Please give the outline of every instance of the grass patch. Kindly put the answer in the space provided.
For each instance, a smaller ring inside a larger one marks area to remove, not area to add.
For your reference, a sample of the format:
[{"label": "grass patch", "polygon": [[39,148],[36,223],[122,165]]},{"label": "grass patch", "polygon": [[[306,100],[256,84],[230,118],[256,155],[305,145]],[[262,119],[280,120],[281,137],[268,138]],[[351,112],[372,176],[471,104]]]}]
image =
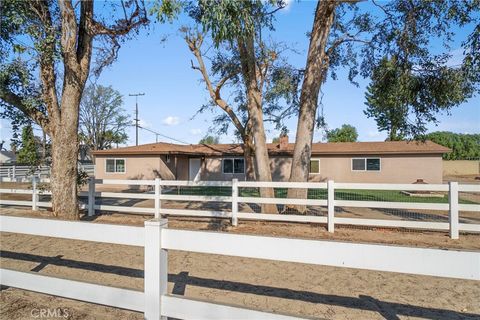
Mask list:
[{"label": "grass patch", "polygon": [[[340,200],[365,201],[405,202],[420,203],[448,203],[448,195],[445,194],[443,197],[412,197],[395,190],[366,190],[344,189],[335,189],[335,199]],[[231,196],[231,187],[210,187],[212,186],[200,187],[180,187],[171,189],[166,192],[170,194],[187,195],[222,196]],[[327,199],[327,189],[308,189],[308,199]],[[244,187],[239,189],[239,195],[242,197],[260,197],[259,188]],[[275,198],[287,198],[287,188],[274,188]],[[460,198],[458,203],[465,204],[477,204],[477,202]]]}]

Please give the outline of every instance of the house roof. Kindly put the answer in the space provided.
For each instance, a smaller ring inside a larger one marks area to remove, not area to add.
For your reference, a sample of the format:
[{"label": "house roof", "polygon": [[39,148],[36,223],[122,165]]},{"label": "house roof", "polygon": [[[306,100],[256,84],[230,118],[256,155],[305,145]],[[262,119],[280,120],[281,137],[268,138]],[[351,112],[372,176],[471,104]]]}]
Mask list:
[{"label": "house roof", "polygon": [[[388,141],[384,142],[360,142],[312,143],[312,156],[327,155],[343,155],[352,154],[357,155],[380,154],[442,154],[450,152],[452,150],[430,141],[421,142],[417,141]],[[243,144],[211,144],[213,145],[199,144],[183,145],[159,142],[161,143],[155,143],[114,149],[94,151],[93,154],[97,156],[108,155],[160,155],[169,154],[210,156],[235,155],[243,155]],[[277,143],[266,144],[270,155],[293,155],[294,143],[287,144],[282,147]]]},{"label": "house roof", "polygon": [[16,155],[13,151],[1,150],[0,149],[0,154],[3,159],[15,160],[16,159]]}]

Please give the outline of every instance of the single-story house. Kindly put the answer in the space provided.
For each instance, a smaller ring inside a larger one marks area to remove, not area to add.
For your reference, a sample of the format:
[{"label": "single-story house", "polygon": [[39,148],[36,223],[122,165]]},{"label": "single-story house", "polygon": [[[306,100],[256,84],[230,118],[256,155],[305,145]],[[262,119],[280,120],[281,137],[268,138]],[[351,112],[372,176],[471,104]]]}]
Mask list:
[{"label": "single-story house", "polygon": [[[423,142],[407,141],[390,141],[386,142],[324,143],[313,143],[310,166],[310,181],[324,181],[331,179],[337,182],[392,183],[412,183],[420,179],[427,183],[442,183],[442,155],[452,150],[430,141]],[[183,145],[166,143],[148,144],[93,152],[95,160],[95,176],[100,179],[152,179],[156,177],[169,180],[200,180],[221,181],[234,179],[245,180],[245,167],[242,144]],[[288,142],[288,137],[282,137],[280,143],[267,144],[273,181],[287,181],[289,177],[294,144]]]},{"label": "single-story house", "polygon": [[0,150],[0,164],[11,164],[16,162],[16,156],[15,152],[12,151]]}]

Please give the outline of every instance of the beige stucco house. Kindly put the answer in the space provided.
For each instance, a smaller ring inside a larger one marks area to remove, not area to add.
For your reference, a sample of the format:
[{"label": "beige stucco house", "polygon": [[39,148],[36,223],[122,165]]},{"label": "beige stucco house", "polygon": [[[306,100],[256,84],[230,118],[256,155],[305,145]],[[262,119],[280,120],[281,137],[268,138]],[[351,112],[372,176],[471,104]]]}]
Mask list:
[{"label": "beige stucco house", "polygon": [[[312,157],[310,165],[310,181],[324,181],[331,179],[337,182],[390,183],[412,183],[420,179],[428,183],[442,183],[442,155],[451,150],[430,141],[420,142],[395,141],[391,142],[320,143],[313,143],[312,148]],[[137,146],[98,151],[94,152],[96,177],[100,179],[152,179],[156,177],[171,180],[200,180],[221,181],[235,179],[245,180],[242,144],[189,145],[183,145],[164,143],[154,143]],[[273,181],[288,181],[294,144],[288,142],[288,138],[284,136],[279,144],[268,144]]]}]

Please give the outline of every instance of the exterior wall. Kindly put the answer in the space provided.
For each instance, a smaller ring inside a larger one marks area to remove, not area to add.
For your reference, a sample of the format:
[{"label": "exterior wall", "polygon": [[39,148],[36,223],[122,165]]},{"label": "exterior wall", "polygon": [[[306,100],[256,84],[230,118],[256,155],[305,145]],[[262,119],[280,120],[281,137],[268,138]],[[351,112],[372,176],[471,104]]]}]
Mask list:
[{"label": "exterior wall", "polygon": [[[370,155],[366,157],[380,157],[381,161],[381,171],[351,171],[351,158],[365,157],[361,155],[350,155],[348,156],[334,156],[312,157],[320,160],[320,174],[310,174],[309,181],[325,181],[329,179],[339,182],[382,183],[412,183],[421,178],[428,183],[442,183],[443,175],[441,155],[422,155],[418,156],[412,155],[378,156]],[[95,175],[100,179],[152,179],[156,177],[166,179],[189,180],[189,156],[171,156],[169,164],[164,156],[141,156],[113,157],[97,156],[95,160]],[[228,181],[234,178],[245,181],[245,174],[222,174],[222,157],[208,157],[202,159],[200,179],[214,181]],[[272,171],[272,180],[277,181],[288,181],[292,159],[288,157],[270,157],[270,167]],[[112,173],[105,173],[105,158],[126,158],[126,173],[122,174]]]},{"label": "exterior wall", "polygon": [[[413,183],[418,179],[422,179],[426,182],[431,184],[442,183],[443,178],[442,167],[442,158],[438,155],[431,155],[411,156],[413,155],[397,156],[378,156],[381,160],[381,171],[351,171],[351,157],[335,157],[321,158],[320,163],[320,176],[340,182],[354,182],[377,183]],[[367,156],[371,158],[376,156]]]},{"label": "exterior wall", "polygon": [[[157,177],[160,177],[164,179],[175,179],[175,176],[165,163],[159,156],[119,156],[117,157],[113,156],[95,156],[95,176],[99,179],[153,179]],[[105,169],[106,159],[114,159],[112,158],[125,159],[125,173],[106,173]]]},{"label": "exterior wall", "polygon": [[200,178],[201,180],[220,181],[230,181],[235,178],[241,181],[245,179],[245,174],[224,174],[222,171],[222,158],[218,157],[210,157],[204,159],[202,165],[202,169]]},{"label": "exterior wall", "polygon": [[447,176],[450,175],[454,176],[455,175],[476,175],[480,174],[480,160],[443,160],[443,175]]},{"label": "exterior wall", "polygon": [[[310,174],[309,181],[325,181],[331,179],[338,182],[379,183],[413,183],[418,179],[422,179],[428,183],[442,183],[443,176],[442,171],[442,158],[438,155],[430,155],[414,156],[410,155],[402,156],[373,156],[351,155],[347,156],[334,156],[312,157],[312,159],[320,159],[320,174]],[[291,158],[283,157],[275,157],[271,159],[272,177],[273,181],[288,181],[290,173],[291,162]],[[381,159],[381,171],[351,171],[351,158],[364,157],[372,158],[377,157]]]}]

